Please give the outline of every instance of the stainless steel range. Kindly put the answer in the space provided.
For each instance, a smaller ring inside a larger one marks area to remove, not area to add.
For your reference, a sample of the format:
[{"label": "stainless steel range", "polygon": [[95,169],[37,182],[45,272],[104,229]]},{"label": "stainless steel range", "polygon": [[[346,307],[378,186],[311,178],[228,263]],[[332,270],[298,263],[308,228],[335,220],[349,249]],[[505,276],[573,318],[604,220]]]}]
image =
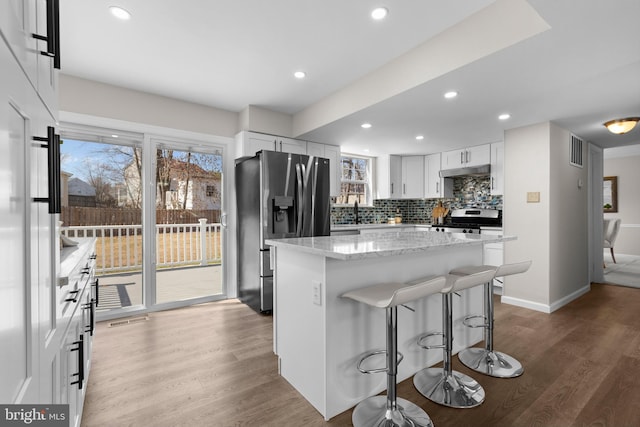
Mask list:
[{"label": "stainless steel range", "polygon": [[437,232],[449,232],[464,233],[479,234],[481,227],[491,226],[498,227],[502,226],[502,211],[494,209],[480,209],[473,208],[469,209],[455,209],[451,211],[450,219],[449,216],[444,224],[431,226]]}]

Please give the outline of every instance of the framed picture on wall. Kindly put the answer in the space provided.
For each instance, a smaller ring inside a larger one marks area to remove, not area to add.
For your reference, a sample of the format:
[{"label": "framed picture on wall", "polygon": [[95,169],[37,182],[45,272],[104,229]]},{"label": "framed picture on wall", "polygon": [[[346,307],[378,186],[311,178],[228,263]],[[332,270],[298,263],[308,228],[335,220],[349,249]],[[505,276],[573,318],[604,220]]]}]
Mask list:
[{"label": "framed picture on wall", "polygon": [[605,213],[613,213],[618,212],[617,189],[617,176],[610,176],[608,177],[604,177],[603,186],[603,207]]}]

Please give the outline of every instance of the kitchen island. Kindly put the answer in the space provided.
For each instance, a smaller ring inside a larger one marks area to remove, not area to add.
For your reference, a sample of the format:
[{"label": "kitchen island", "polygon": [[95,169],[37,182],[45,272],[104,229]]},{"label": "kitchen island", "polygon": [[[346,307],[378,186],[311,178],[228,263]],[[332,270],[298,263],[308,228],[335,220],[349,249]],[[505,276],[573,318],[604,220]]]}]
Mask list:
[{"label": "kitchen island", "polygon": [[[339,297],[346,291],[385,282],[408,282],[427,277],[446,274],[455,267],[482,264],[483,244],[510,241],[516,237],[476,234],[420,232],[403,232],[266,240],[271,247],[271,262],[274,267],[274,351],[279,357],[279,371],[327,420],[355,405],[362,400],[386,389],[386,374],[362,375],[356,368],[359,359],[370,351],[385,348],[385,312]],[[441,331],[441,296],[435,295],[410,304],[414,311],[398,307],[398,350],[405,356],[398,368],[398,380],[402,381],[426,366],[431,366],[442,359],[442,350],[425,350],[417,346],[416,340],[423,333]],[[482,331],[461,326],[462,318],[471,313],[482,313],[482,288],[477,286],[454,298],[454,353],[482,340]],[[384,366],[384,356],[370,360],[379,367]],[[434,343],[441,343],[436,336]]]}]

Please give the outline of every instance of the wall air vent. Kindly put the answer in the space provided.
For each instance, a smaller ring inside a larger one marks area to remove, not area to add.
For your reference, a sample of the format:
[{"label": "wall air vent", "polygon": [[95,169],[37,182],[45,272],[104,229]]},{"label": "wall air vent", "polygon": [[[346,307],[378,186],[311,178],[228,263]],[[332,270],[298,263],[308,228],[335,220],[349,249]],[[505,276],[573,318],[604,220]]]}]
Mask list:
[{"label": "wall air vent", "polygon": [[582,168],[583,166],[583,157],[584,149],[583,151],[584,141],[574,135],[571,135],[570,154],[570,165]]}]

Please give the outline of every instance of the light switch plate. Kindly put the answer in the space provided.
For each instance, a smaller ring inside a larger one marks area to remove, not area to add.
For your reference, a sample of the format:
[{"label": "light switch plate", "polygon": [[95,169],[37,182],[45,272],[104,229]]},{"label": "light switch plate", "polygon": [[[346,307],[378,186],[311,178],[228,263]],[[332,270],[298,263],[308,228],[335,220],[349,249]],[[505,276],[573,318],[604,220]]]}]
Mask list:
[{"label": "light switch plate", "polygon": [[539,203],[540,201],[540,192],[527,192],[527,203]]}]

